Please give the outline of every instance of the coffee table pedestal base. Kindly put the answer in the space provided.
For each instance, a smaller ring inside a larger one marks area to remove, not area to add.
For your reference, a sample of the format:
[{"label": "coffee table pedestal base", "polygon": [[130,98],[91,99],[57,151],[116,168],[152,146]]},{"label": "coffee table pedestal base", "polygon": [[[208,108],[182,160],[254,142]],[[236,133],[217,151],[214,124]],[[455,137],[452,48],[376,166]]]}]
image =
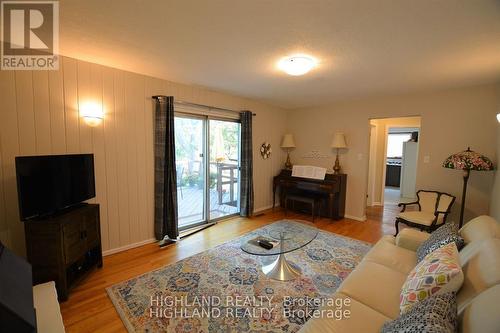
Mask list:
[{"label": "coffee table pedestal base", "polygon": [[281,281],[287,281],[292,280],[296,278],[301,275],[302,271],[298,266],[291,262],[287,261],[284,254],[280,254],[278,258],[272,263],[262,267],[263,273],[269,278]]}]

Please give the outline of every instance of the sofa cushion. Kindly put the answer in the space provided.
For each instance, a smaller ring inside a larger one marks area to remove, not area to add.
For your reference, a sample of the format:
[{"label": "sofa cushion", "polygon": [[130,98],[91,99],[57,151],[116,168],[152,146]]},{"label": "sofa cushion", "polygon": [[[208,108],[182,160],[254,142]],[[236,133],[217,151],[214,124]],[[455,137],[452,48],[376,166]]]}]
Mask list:
[{"label": "sofa cushion", "polygon": [[386,235],[375,244],[372,248],[365,256],[363,260],[370,261],[383,265],[400,272],[407,275],[416,265],[416,256],[415,252],[398,246],[394,243],[395,237],[388,235]]},{"label": "sofa cushion", "polygon": [[413,228],[405,228],[399,232],[395,239],[395,244],[399,247],[401,247],[412,251],[416,251],[421,244],[430,237],[430,234]]},{"label": "sofa cushion", "polygon": [[407,275],[398,271],[381,264],[364,259],[339,287],[338,291],[371,308],[389,318],[393,319],[399,316],[399,300],[401,288],[406,279]]},{"label": "sofa cushion", "polygon": [[435,294],[447,292],[451,291],[456,292],[461,286],[464,279],[458,256],[458,252],[455,244],[451,243],[439,248],[425,257],[409,274],[401,290],[400,305],[401,313],[404,313],[417,303]]},{"label": "sofa cushion", "polygon": [[393,321],[384,323],[381,333],[403,333],[426,332],[438,332],[443,333],[447,332],[452,333],[456,332],[457,324],[457,306],[456,297],[454,292],[443,293],[445,294],[434,295],[416,304],[410,310],[403,314]]},{"label": "sofa cushion", "polygon": [[[384,323],[391,319],[358,301],[342,293],[336,293],[332,298],[345,300],[343,299],[350,298],[350,305],[344,309],[349,311],[349,318],[329,318],[321,317],[309,319],[299,332],[304,333],[330,332],[333,333],[358,332],[379,332]],[[338,308],[334,306],[332,307],[325,307],[320,309],[333,310],[337,310]]]},{"label": "sofa cushion", "polygon": [[483,240],[489,238],[500,238],[500,224],[496,220],[489,216],[484,215],[475,218],[471,220],[462,227],[459,232],[467,244],[474,241]]},{"label": "sofa cushion", "polygon": [[434,251],[440,247],[450,243],[454,242],[459,252],[464,245],[464,241],[462,237],[458,234],[458,224],[449,222],[451,223],[446,223],[433,232],[428,239],[421,244],[418,248],[416,253],[417,257],[417,263],[423,260],[425,256]]},{"label": "sofa cushion", "polygon": [[459,314],[464,309],[471,300],[485,290],[495,285],[500,284],[500,239],[491,238],[480,241],[474,241],[465,246],[460,253],[460,260],[462,265],[462,269],[464,273],[464,283],[457,295],[458,307]]},{"label": "sofa cushion", "polygon": [[459,319],[460,323],[460,331],[463,333],[471,333],[475,332],[488,333],[495,333],[500,332],[500,319],[498,303],[500,299],[500,285],[496,285],[484,291],[476,297],[473,300],[464,310],[461,314]]}]

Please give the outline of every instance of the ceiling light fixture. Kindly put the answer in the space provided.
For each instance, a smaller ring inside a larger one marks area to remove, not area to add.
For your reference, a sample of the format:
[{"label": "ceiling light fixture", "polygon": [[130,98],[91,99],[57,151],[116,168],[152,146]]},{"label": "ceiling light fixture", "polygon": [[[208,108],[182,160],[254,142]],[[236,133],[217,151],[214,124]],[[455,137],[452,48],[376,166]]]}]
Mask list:
[{"label": "ceiling light fixture", "polygon": [[298,76],[303,75],[307,73],[317,65],[317,61],[313,57],[306,55],[296,55],[284,58],[279,61],[278,66],[281,70],[290,75],[294,76]]}]

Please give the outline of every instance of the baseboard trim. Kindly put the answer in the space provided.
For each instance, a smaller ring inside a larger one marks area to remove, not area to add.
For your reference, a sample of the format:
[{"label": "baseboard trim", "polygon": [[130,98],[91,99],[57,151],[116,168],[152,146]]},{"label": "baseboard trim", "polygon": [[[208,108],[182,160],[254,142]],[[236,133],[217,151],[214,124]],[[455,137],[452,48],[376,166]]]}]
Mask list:
[{"label": "baseboard trim", "polygon": [[[254,214],[257,213],[273,208],[273,205],[270,205],[266,206],[260,207],[256,209],[255,208],[253,212]],[[279,207],[280,206],[279,203],[275,205],[275,207]]]},{"label": "baseboard trim", "polygon": [[[366,215],[362,216],[362,217],[345,214],[344,213],[344,218],[352,219],[353,220],[365,222],[367,219]],[[257,213],[268,210],[272,208],[272,205],[268,205],[268,206],[261,207],[256,209],[254,209],[254,214]],[[279,207],[281,205],[277,204],[276,203],[275,207]]]},{"label": "baseboard trim", "polygon": [[366,215],[361,217],[349,215],[348,214],[344,214],[344,218],[350,219],[358,221],[362,221],[363,222],[367,220],[367,219]]},{"label": "baseboard trim", "polygon": [[116,248],[104,251],[103,252],[103,256],[106,256],[114,254],[138,247],[148,244],[153,243],[157,241],[155,238],[151,238],[146,240],[131,244]]}]

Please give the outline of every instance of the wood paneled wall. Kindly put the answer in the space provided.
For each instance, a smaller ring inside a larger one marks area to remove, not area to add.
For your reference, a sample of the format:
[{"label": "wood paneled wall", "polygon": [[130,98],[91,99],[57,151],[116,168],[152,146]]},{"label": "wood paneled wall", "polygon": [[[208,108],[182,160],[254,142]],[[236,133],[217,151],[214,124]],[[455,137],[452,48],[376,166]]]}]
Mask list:
[{"label": "wood paneled wall", "polygon": [[[285,130],[286,114],[284,110],[257,101],[212,91],[199,87],[180,84],[110,68],[70,58],[62,57],[59,71],[0,71],[0,240],[17,253],[24,254],[25,250],[23,225],[19,220],[14,162],[14,156],[74,153],[95,153],[96,198],[90,201],[101,204],[101,226],[103,250],[108,253],[150,241],[153,237],[153,105],[151,96],[156,94],[171,95],[181,100],[234,109],[248,109],[258,114],[254,119],[254,167],[256,210],[271,206],[272,177],[281,169],[284,155],[279,149],[280,140]],[[103,105],[105,116],[103,123],[96,127],[89,127],[79,115],[79,107],[87,102],[97,102]],[[270,142],[274,149],[271,159],[262,160],[259,153],[260,144],[265,141]]]}]

